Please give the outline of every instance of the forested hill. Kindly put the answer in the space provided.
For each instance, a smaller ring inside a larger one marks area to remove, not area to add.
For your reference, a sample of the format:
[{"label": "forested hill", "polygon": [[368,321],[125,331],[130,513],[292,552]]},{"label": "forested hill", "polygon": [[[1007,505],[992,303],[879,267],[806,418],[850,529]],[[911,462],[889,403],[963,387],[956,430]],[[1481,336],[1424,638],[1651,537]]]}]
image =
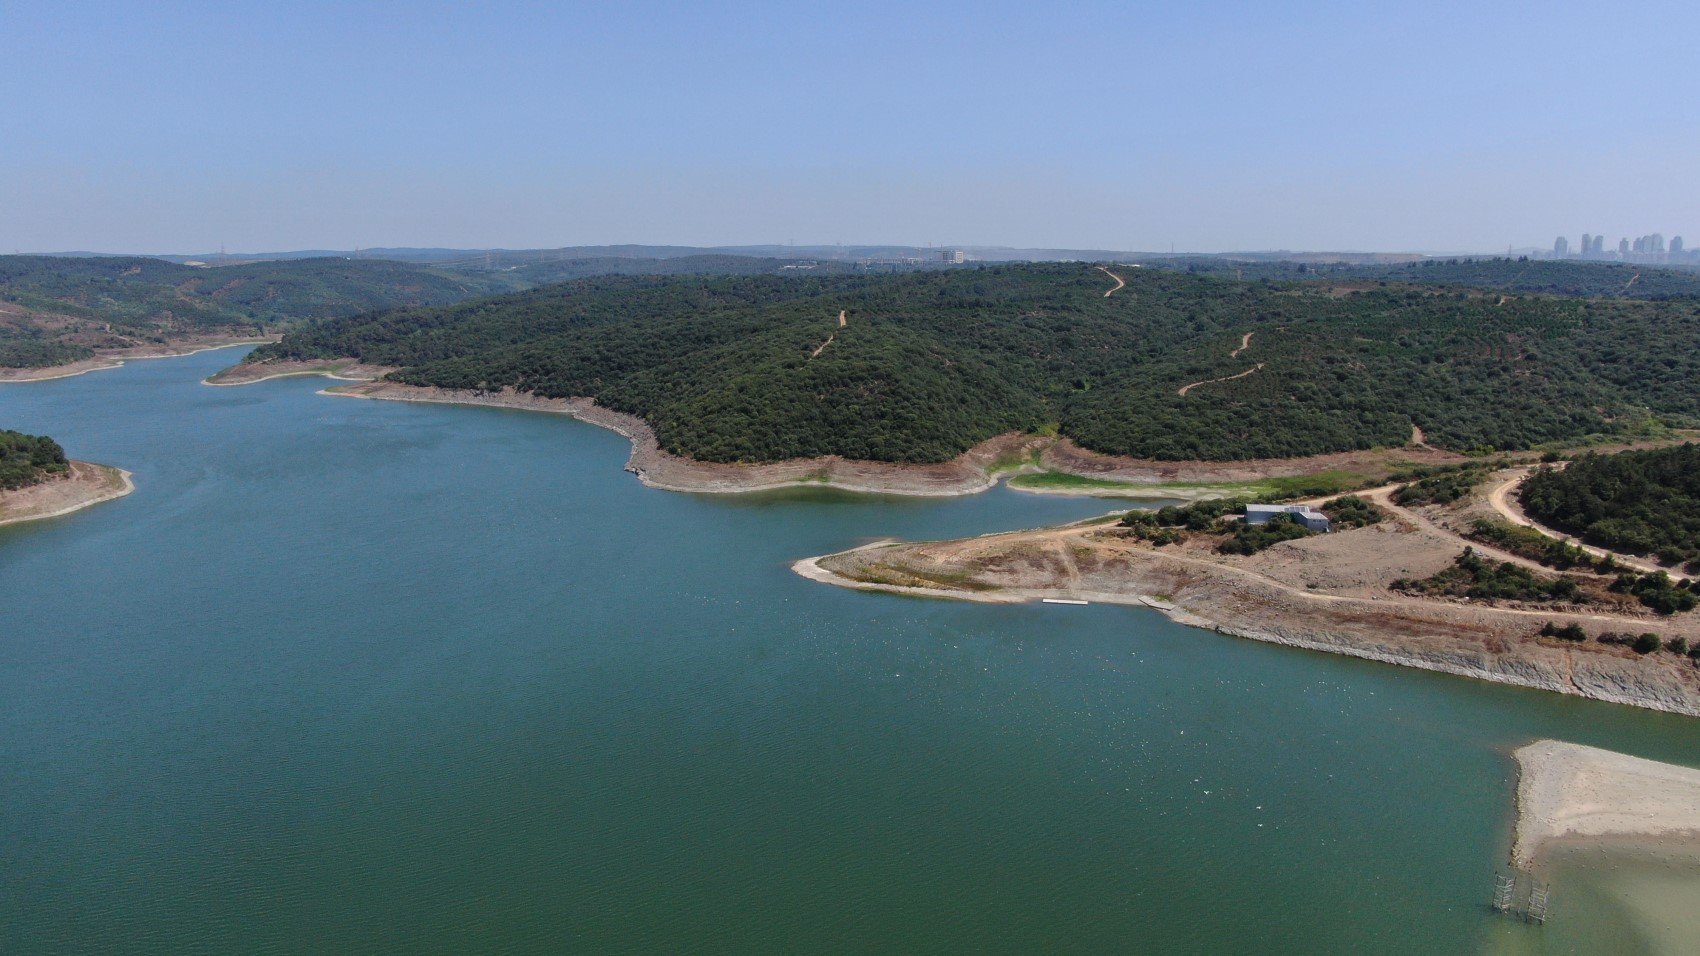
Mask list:
[{"label": "forested hill", "polygon": [[1561,470],[1541,470],[1524,482],[1521,499],[1530,515],[1599,546],[1630,552],[1651,554],[1668,563],[1687,562],[1691,571],[1700,571],[1700,445],[1686,444],[1676,447],[1580,457]]},{"label": "forested hill", "polygon": [[1590,298],[1622,298],[1656,300],[1686,298],[1700,301],[1700,269],[1575,260],[1530,260],[1526,258],[1483,258],[1433,259],[1407,263],[1373,264],[1340,264],[1287,261],[1241,261],[1228,257],[1186,257],[1151,261],[1148,265],[1173,271],[1252,279],[1338,283],[1371,282],[1468,287],[1494,292],[1516,292]]},{"label": "forested hill", "polygon": [[1152,270],[1119,269],[1128,286],[1106,298],[1113,281],[1100,269],[1078,264],[1032,264],[882,276],[589,279],[445,308],[390,310],[304,328],[255,353],[256,360],[348,357],[402,369],[392,377],[410,384],[482,389],[515,388],[553,397],[584,396],[650,421],[667,450],[712,461],[767,461],[826,454],[887,461],[938,462],[1000,432],[1053,425],[1093,450],[1166,459],[1283,457],[1405,443],[1418,423],[1431,443],[1450,448],[1521,448],[1548,441],[1692,422],[1700,412],[1700,304],[1576,300],[1393,287],[1346,293],[1324,286],[1236,281]]},{"label": "forested hill", "polygon": [[614,257],[566,258],[540,254],[535,259],[491,269],[483,258],[438,266],[372,259],[308,258],[198,268],[149,257],[0,256],[0,367],[42,367],[88,358],[98,349],[163,343],[189,335],[212,332],[258,333],[293,324],[403,306],[440,305],[587,276],[620,274],[719,275],[837,272],[850,267],[839,263],[723,255],[699,255],[660,259]]},{"label": "forested hill", "polygon": [[8,430],[0,430],[0,490],[11,490],[28,486],[68,472],[69,464],[63,449],[53,439],[43,436],[34,436]]},{"label": "forested hill", "polygon": [[485,277],[453,274],[407,264],[375,260],[312,259],[200,268],[144,257],[88,257],[0,256],[0,366],[24,367],[56,364],[88,357],[97,349],[158,342],[202,332],[259,332],[283,323],[346,316],[394,306],[446,304],[512,287]]}]

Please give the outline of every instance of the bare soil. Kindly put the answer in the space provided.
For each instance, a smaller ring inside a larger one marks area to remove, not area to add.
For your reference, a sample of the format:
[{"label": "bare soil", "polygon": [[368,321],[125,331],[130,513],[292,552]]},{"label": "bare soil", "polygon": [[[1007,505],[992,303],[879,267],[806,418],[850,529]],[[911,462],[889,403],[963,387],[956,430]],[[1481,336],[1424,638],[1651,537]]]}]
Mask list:
[{"label": "bare soil", "polygon": [[1580,837],[1668,841],[1700,838],[1700,770],[1662,763],[1571,743],[1543,739],[1515,751],[1519,766],[1518,807],[1513,863],[1520,868],[1534,869],[1542,863],[1544,851],[1557,841]]},{"label": "bare soil", "polygon": [[126,495],[135,489],[128,473],[109,466],[73,461],[66,475],[21,489],[0,492],[0,525],[4,525],[59,516]]},{"label": "bare soil", "polygon": [[1700,716],[1700,668],[1687,658],[1664,652],[1641,656],[1619,646],[1571,643],[1538,636],[1543,622],[1578,623],[1592,635],[1610,630],[1700,640],[1696,615],[1661,617],[1639,608],[1599,608],[1571,605],[1497,605],[1404,595],[1387,587],[1396,578],[1428,576],[1448,566],[1467,543],[1429,521],[1411,521],[1407,511],[1377,525],[1285,542],[1250,557],[1219,555],[1207,536],[1158,549],[1102,522],[941,542],[889,543],[800,562],[796,570],[816,580],[853,587],[981,601],[1012,602],[1051,597],[1154,606],[1184,622],[1245,637]]}]

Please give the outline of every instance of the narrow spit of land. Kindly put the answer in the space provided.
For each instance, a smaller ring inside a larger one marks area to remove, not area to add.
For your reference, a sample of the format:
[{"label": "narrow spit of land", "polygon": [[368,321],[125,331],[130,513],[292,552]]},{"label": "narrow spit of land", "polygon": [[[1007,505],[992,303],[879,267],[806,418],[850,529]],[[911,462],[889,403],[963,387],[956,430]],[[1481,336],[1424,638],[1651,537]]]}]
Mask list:
[{"label": "narrow spit of land", "polygon": [[1519,766],[1516,833],[1512,856],[1513,865],[1526,871],[1540,868],[1549,850],[1560,843],[1582,841],[1603,844],[1620,844],[1632,850],[1655,840],[1671,848],[1678,843],[1700,848],[1700,770],[1648,760],[1606,750],[1553,740],[1540,740],[1514,752]]}]

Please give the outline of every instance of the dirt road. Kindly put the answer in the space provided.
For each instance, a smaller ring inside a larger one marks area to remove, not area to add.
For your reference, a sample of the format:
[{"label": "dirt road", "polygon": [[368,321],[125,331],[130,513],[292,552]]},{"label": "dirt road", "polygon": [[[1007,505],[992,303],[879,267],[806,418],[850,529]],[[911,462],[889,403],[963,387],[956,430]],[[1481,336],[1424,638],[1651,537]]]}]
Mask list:
[{"label": "dirt road", "polygon": [[1177,390],[1177,395],[1184,397],[1192,390],[1200,386],[1205,385],[1230,381],[1246,377],[1264,368],[1264,363],[1258,363],[1251,368],[1243,372],[1234,375],[1191,383],[1183,386]]},{"label": "dirt road", "polygon": [[[1494,488],[1488,497],[1489,505],[1505,519],[1514,524],[1532,529],[1550,538],[1562,541],[1574,541],[1573,537],[1543,526],[1527,516],[1518,503],[1512,499],[1512,491],[1531,474],[1531,469],[1520,469],[1509,478]],[[1645,572],[1654,572],[1662,569],[1658,565],[1645,560],[1577,542],[1578,546],[1595,557],[1611,557],[1619,564]]]},{"label": "dirt road", "polygon": [[1116,285],[1104,293],[1104,297],[1109,297],[1115,292],[1126,286],[1124,279],[1102,266],[1099,266],[1098,269],[1103,272],[1115,281]]},{"label": "dirt road", "polygon": [[[810,354],[809,359],[812,360],[820,355],[834,340],[836,336],[835,331]],[[847,326],[847,310],[841,310],[838,319],[838,327],[842,328]]]},{"label": "dirt road", "polygon": [[1232,358],[1237,357],[1249,347],[1255,332],[1246,332],[1243,336],[1239,347],[1231,351],[1230,356]]}]

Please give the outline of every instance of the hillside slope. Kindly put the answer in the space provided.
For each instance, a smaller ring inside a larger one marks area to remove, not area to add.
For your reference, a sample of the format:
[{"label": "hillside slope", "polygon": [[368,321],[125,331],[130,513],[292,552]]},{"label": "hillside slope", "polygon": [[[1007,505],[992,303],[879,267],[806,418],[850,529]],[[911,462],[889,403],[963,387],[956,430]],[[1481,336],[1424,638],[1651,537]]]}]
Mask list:
[{"label": "hillside slope", "polygon": [[1229,256],[1194,256],[1147,260],[1144,265],[1165,270],[1257,280],[1350,283],[1384,283],[1471,288],[1489,292],[1511,292],[1572,297],[1650,300],[1690,299],[1700,303],[1700,268],[1689,266],[1651,266],[1605,261],[1565,260],[1530,260],[1526,258],[1475,258],[1433,259],[1404,263],[1323,263],[1286,260],[1244,260]]},{"label": "hillside slope", "polygon": [[259,335],[297,324],[391,308],[442,305],[584,277],[608,275],[705,275],[824,274],[850,270],[846,264],[732,255],[695,255],[670,258],[588,257],[540,256],[491,269],[483,258],[450,266],[338,257],[301,258],[205,268],[146,257],[0,256],[0,368],[43,368],[87,359],[99,352],[172,343],[217,334]]},{"label": "hillside slope", "polygon": [[411,265],[377,260],[311,259],[199,268],[143,257],[90,257],[0,256],[0,367],[48,366],[88,358],[98,350],[162,343],[192,335],[226,332],[260,333],[281,324],[354,315],[365,311],[408,305],[439,305],[507,289],[512,285],[484,277],[448,273]]},{"label": "hillside slope", "polygon": [[1633,433],[1699,417],[1700,309],[1686,304],[1562,299],[1395,287],[1347,293],[1308,285],[1236,281],[1148,270],[1122,270],[1128,285],[1109,298],[1104,272],[1082,264],[1032,264],[886,276],[590,279],[443,308],[391,310],[300,329],[254,354],[257,361],[347,358],[400,369],[390,379],[412,385],[529,392],[548,397],[584,396],[649,421],[665,450],[710,462],[756,462],[822,455],[900,462],[938,462],[1000,432],[1054,427],[1095,451],[1170,460],[1282,457],[1403,444],[1418,424],[1431,444],[1450,449],[1517,448],[1597,433]]}]

